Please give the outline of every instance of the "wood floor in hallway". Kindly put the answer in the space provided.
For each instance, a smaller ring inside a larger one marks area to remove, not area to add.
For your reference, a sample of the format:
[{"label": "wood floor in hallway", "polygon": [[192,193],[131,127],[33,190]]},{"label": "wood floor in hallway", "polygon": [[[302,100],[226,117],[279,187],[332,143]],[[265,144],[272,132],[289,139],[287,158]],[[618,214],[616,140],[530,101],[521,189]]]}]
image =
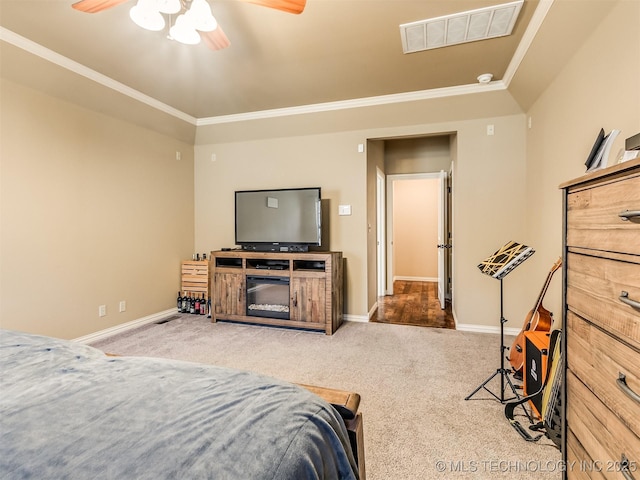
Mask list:
[{"label": "wood floor in hallway", "polygon": [[376,313],[370,320],[374,322],[454,329],[455,324],[451,310],[451,304],[447,302],[444,311],[440,306],[437,294],[437,282],[406,281],[396,280],[394,284],[394,291],[393,295],[378,297],[378,308]]}]

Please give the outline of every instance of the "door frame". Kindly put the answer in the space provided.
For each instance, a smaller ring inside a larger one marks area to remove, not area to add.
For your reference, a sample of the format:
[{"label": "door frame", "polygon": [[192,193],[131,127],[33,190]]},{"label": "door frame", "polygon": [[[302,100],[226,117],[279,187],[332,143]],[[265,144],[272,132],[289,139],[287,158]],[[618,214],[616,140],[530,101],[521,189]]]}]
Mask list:
[{"label": "door frame", "polygon": [[445,309],[448,276],[447,259],[447,252],[449,248],[447,232],[448,228],[447,224],[449,219],[447,217],[448,207],[447,181],[448,175],[443,169],[439,173],[439,201],[440,203],[438,213],[438,244],[437,248],[438,280],[438,299],[440,303],[441,309]]},{"label": "door frame", "polygon": [[386,177],[383,171],[378,167],[376,167],[376,259],[377,270],[376,277],[377,282],[376,293],[377,296],[384,296],[386,293],[386,244],[385,212],[386,204]]},{"label": "door frame", "polygon": [[[386,243],[385,247],[386,253],[386,285],[385,294],[389,296],[393,294],[393,202],[393,182],[403,180],[432,179],[439,179],[441,175],[440,171],[431,173],[397,174],[392,174],[386,175]],[[439,218],[448,213],[441,207],[438,213],[439,221],[443,221]]]}]

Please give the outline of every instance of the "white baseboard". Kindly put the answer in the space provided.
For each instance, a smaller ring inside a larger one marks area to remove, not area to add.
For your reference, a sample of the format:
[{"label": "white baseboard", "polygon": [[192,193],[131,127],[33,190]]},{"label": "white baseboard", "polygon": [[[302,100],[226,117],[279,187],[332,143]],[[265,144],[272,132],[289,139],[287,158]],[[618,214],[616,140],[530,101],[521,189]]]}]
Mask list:
[{"label": "white baseboard", "polygon": [[378,307],[378,302],[376,301],[371,308],[368,314],[368,321],[371,321],[371,318],[376,314]]},{"label": "white baseboard", "polygon": [[[482,333],[486,333],[499,334],[500,330],[499,326],[492,326],[469,324],[456,324],[456,330],[471,332]],[[504,327],[504,334],[506,335],[517,336],[521,330],[516,328],[508,328]]]},{"label": "white baseboard", "polygon": [[[87,344],[106,339],[110,337],[139,327],[147,324],[154,323],[170,316],[178,313],[176,308],[172,308],[167,310],[146,316],[139,319],[115,326],[84,336],[73,339],[72,341],[79,343]],[[492,326],[458,323],[456,315],[454,311],[453,314],[456,330],[471,332],[499,334],[500,330],[499,326]],[[377,308],[377,301],[367,315],[343,314],[343,320],[346,321],[368,323],[375,312]],[[504,328],[505,335],[517,336],[521,330],[517,328]]]},{"label": "white baseboard", "polygon": [[344,314],[343,316],[343,320],[346,321],[362,322],[365,323],[369,322],[369,317],[366,315],[362,315]]},{"label": "white baseboard", "polygon": [[404,276],[393,276],[393,281],[399,280],[404,281],[411,281],[430,282],[438,282],[438,278],[436,277],[424,277]]},{"label": "white baseboard", "polygon": [[165,318],[178,313],[176,308],[172,308],[167,310],[146,316],[139,319],[135,320],[106,329],[84,336],[73,339],[72,341],[85,344],[88,344],[96,341],[103,340],[110,337],[139,327],[150,323],[154,323]]}]

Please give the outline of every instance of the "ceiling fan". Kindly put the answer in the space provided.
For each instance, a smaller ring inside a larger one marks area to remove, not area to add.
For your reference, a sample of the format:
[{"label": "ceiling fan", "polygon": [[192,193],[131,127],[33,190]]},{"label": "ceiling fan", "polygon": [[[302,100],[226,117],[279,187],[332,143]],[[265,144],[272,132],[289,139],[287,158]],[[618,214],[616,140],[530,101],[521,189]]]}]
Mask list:
[{"label": "ceiling fan", "polygon": [[[192,31],[197,33],[204,43],[212,50],[220,50],[229,46],[230,42],[223,30],[211,16],[213,24],[201,29],[197,28]],[[306,4],[306,0],[239,0],[279,10],[287,13],[300,14],[304,9]],[[71,5],[75,9],[87,13],[97,13],[116,6],[130,0],[81,0]],[[170,13],[178,13],[189,11],[192,3],[209,4],[201,0],[179,0],[180,7],[180,11]],[[168,3],[166,0],[155,0],[157,4]],[[148,4],[152,0],[144,0]],[[134,9],[143,2],[139,2]],[[164,27],[164,20],[162,24]]]}]

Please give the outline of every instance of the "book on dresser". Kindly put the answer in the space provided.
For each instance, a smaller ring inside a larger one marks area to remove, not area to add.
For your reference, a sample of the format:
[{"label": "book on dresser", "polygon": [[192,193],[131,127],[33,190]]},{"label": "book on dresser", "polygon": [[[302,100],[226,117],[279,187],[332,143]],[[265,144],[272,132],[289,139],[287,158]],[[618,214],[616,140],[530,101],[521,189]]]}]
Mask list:
[{"label": "book on dresser", "polygon": [[[593,149],[587,161],[587,172],[598,170],[607,167],[612,146],[616,138],[619,134],[621,130],[613,129],[610,133],[603,137],[601,141],[594,144],[594,149],[597,143],[597,148],[593,154]],[[601,130],[598,139],[603,134],[603,130]]]}]

